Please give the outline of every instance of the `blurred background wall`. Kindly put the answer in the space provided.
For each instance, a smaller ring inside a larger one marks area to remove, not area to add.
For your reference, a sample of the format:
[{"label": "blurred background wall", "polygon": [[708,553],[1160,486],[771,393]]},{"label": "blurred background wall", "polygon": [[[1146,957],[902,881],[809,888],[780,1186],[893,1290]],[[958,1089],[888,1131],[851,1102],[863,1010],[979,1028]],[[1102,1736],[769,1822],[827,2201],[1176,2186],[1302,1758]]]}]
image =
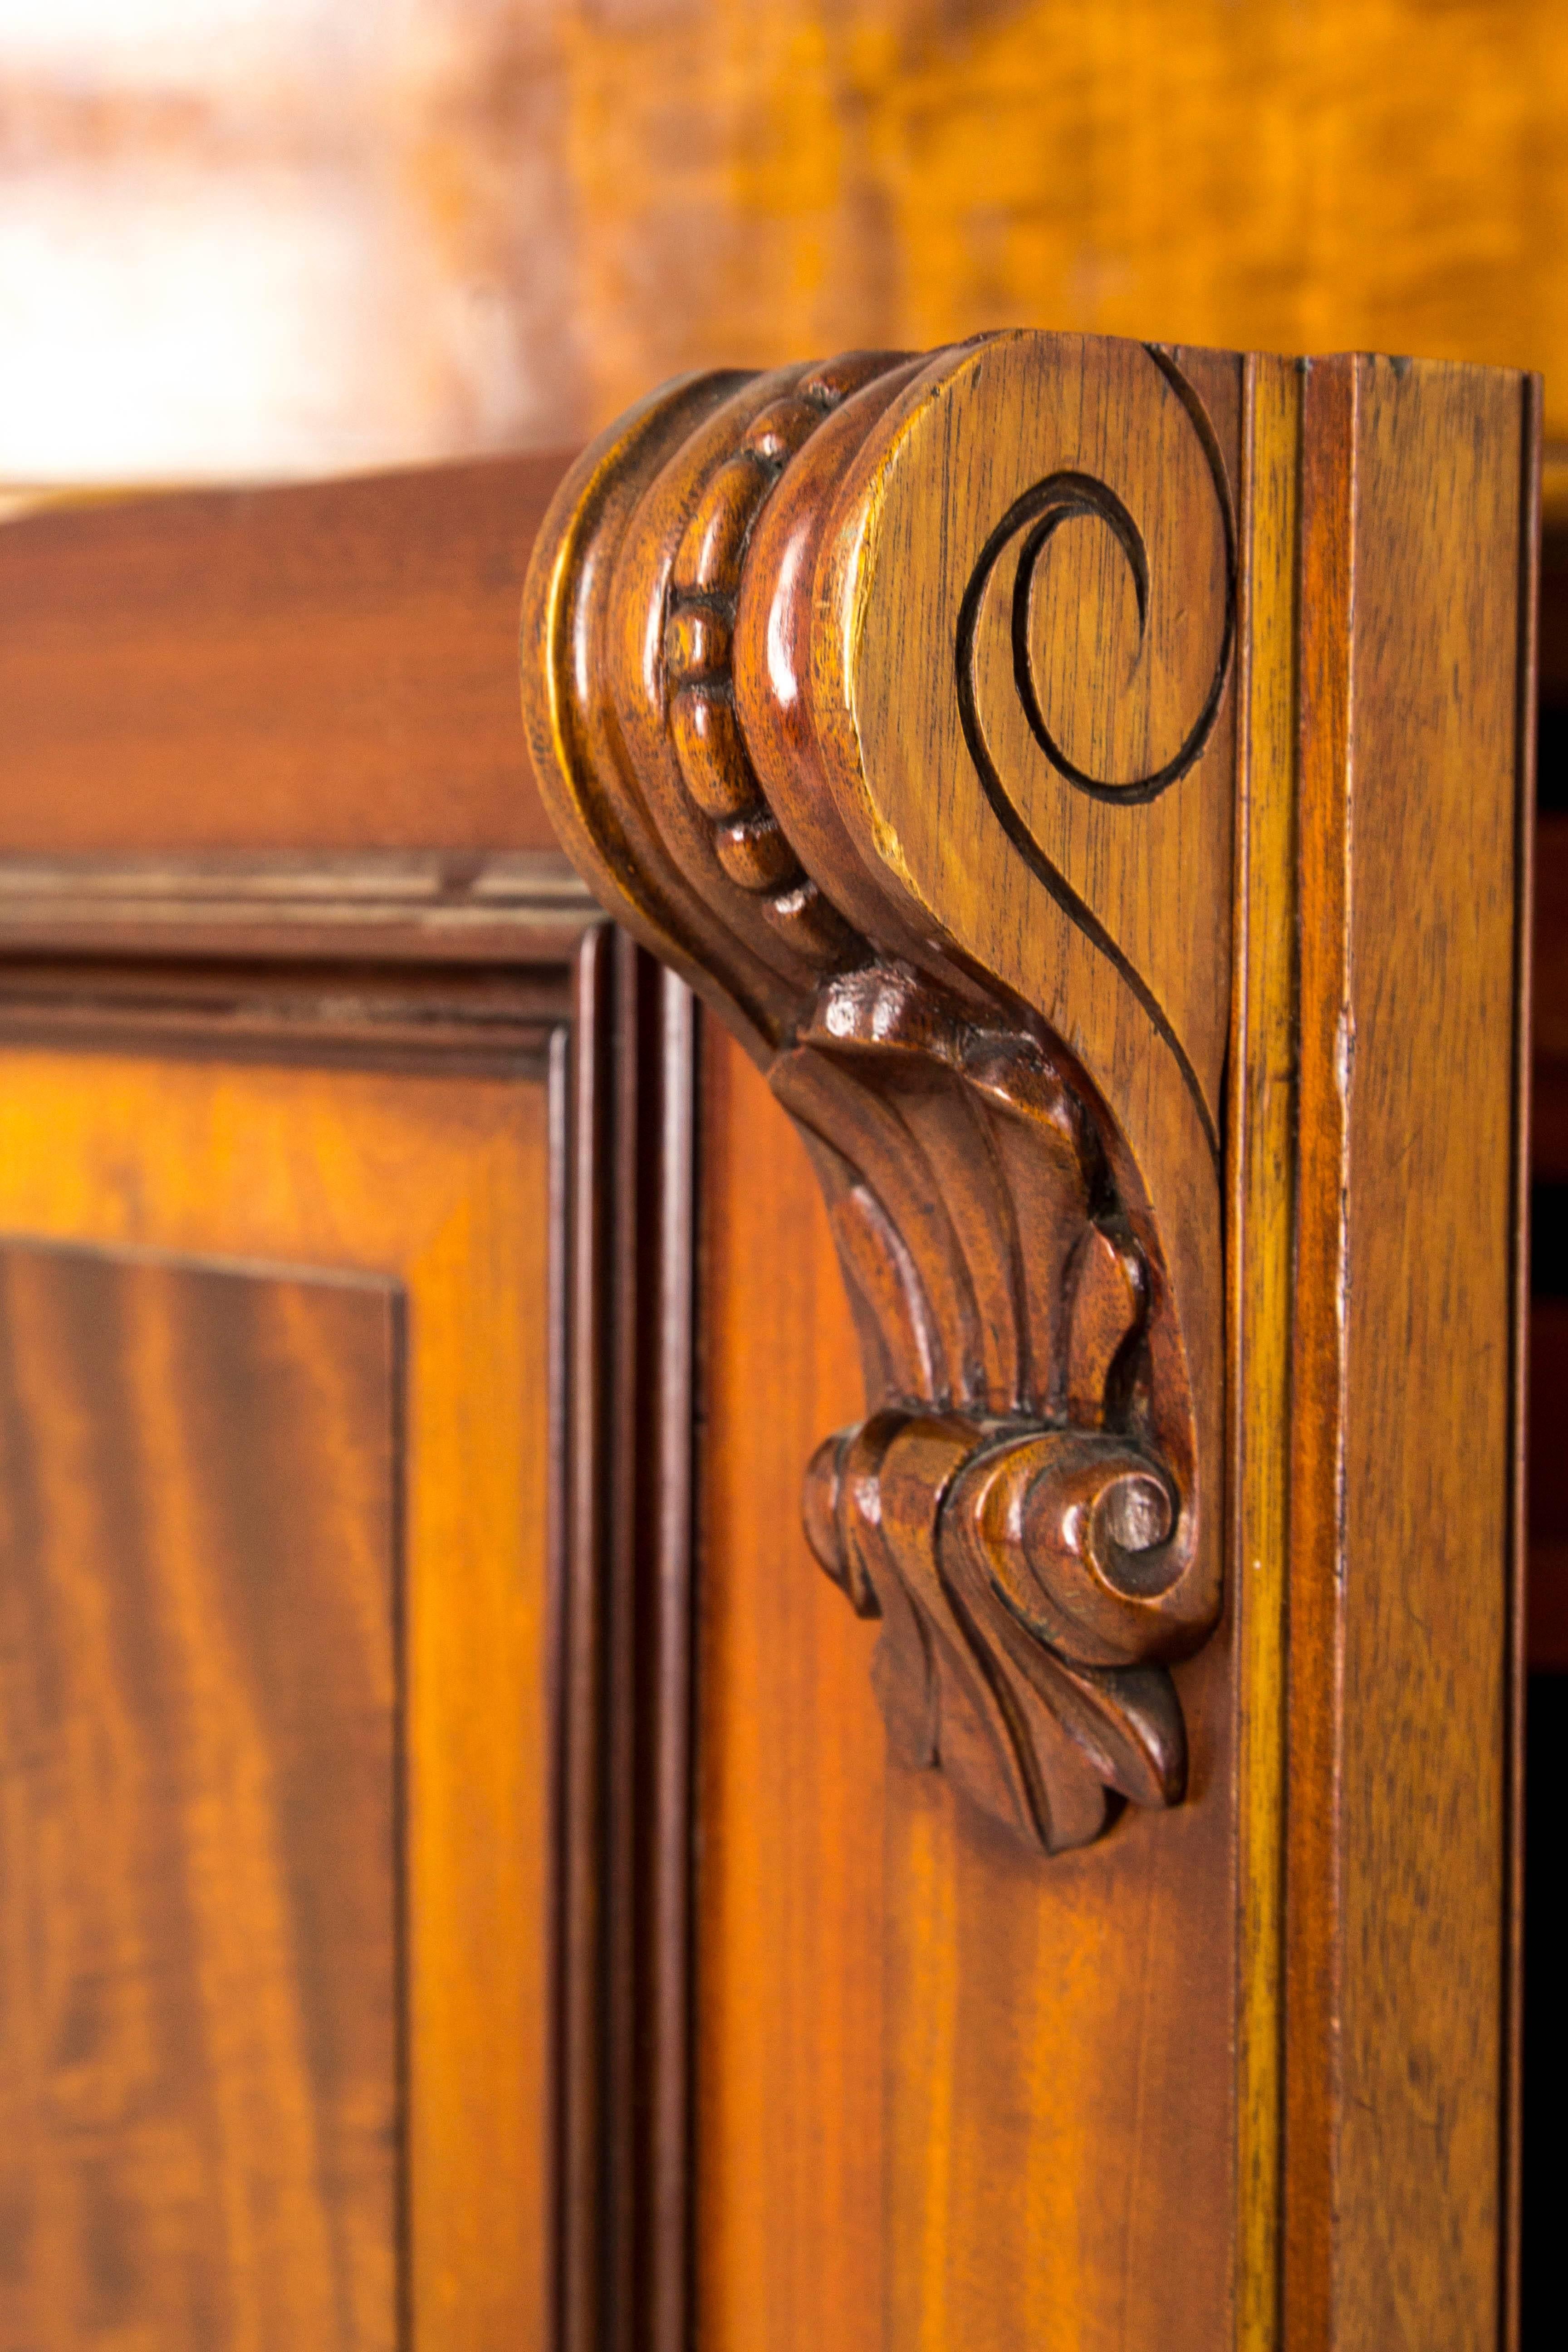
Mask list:
[{"label": "blurred background wall", "polygon": [[657,379],[705,362],[762,362],[862,342],[925,345],[997,323],[1034,323],[1302,352],[1357,344],[1541,367],[1547,376],[1548,432],[1568,459],[1568,7],[1555,0],[0,0],[0,483],[121,481],[304,474],[578,440]]}]

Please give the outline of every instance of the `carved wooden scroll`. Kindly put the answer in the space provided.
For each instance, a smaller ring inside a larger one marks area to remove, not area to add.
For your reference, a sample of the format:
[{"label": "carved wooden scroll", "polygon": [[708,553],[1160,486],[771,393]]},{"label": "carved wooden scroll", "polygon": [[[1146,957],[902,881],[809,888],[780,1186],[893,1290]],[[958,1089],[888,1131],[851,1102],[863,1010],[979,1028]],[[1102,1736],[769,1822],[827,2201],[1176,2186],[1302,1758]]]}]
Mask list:
[{"label": "carved wooden scroll", "polygon": [[1173,1664],[1202,1643],[1219,1613],[1220,1116],[1229,997],[1238,364],[1227,357],[1022,333],[915,358],[874,352],[763,375],[705,374],[658,393],[589,450],[564,484],[536,549],[523,611],[524,695],[536,763],[563,840],[608,908],[690,979],[752,1051],[804,1135],[822,1181],[862,1341],[868,1417],[824,1442],[805,1476],[811,1546],[858,1610],[883,1621],[875,1676],[897,1752],[943,1770],[973,1800],[1045,1851],[1092,1840],[1120,1806],[1179,1802],[1188,1766]]}]

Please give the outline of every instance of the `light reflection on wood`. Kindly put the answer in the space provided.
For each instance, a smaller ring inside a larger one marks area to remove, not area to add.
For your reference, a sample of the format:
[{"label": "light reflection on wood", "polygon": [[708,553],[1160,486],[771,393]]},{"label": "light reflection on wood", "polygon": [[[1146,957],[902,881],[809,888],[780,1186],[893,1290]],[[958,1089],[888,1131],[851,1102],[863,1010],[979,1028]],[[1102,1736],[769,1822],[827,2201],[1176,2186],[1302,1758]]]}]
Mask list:
[{"label": "light reflection on wood", "polygon": [[174,0],[69,0],[52,26],[28,0],[0,4],[0,302],[12,356],[0,394],[0,480],[244,478],[343,470],[581,436],[586,415],[574,351],[566,186],[556,127],[563,109],[548,22],[529,29],[511,9],[373,0],[233,0],[213,8]]},{"label": "light reflection on wood", "polygon": [[0,0],[0,306],[12,354],[0,392],[0,480],[247,476],[335,469],[575,439],[678,368],[876,342],[924,346],[1005,320],[1281,350],[1381,347],[1544,368],[1550,436],[1568,441],[1568,29],[1558,0],[1126,0],[1113,11],[1062,0]]}]

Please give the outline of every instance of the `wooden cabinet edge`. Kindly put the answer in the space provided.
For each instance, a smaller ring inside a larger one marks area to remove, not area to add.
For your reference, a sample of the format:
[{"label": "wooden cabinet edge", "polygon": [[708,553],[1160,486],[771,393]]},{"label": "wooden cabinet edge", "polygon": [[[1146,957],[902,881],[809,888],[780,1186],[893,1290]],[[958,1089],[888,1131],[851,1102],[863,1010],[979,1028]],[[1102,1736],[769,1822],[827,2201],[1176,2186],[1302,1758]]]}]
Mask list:
[{"label": "wooden cabinet edge", "polygon": [[[524,595],[523,698],[541,786],[566,847],[606,908],[690,981],[748,1046],[803,1132],[823,1184],[862,1341],[868,1418],[824,1445],[807,1476],[806,1526],[822,1563],[885,1628],[877,1680],[893,1743],[1044,1850],[1098,1835],[1120,1801],[1180,1798],[1182,1727],[1167,1663],[1205,1638],[1234,1579],[1237,1803],[1237,2337],[1249,2347],[1342,2337],[1360,2219],[1312,2202],[1312,2164],[1340,2164],[1334,2071],[1312,2115],[1291,2104],[1322,2056],[1300,1961],[1306,1819],[1350,1844],[1332,1728],[1317,1752],[1310,1643],[1284,1679],[1312,1510],[1323,1500],[1302,1365],[1301,1214],[1323,1206],[1321,1170],[1298,1155],[1297,1035],[1334,1011],[1302,951],[1302,824],[1348,862],[1351,836],[1319,783],[1363,755],[1331,724],[1357,610],[1371,627],[1415,549],[1456,593],[1506,598],[1521,629],[1518,709],[1527,708],[1536,404],[1523,378],[1404,362],[1284,362],[1041,335],[986,338],[954,351],[685,380],[636,410],[580,460],[545,521]],[[1416,508],[1420,401],[1469,421],[1493,542],[1440,546],[1440,516]],[[1406,500],[1403,545],[1384,547],[1354,502],[1370,384],[1377,391],[1382,495]],[[1526,823],[1508,846],[1510,907],[1489,919],[1512,976],[1510,1054],[1519,1046],[1524,949],[1511,895],[1528,852]],[[1303,467],[1342,502],[1345,530],[1303,542]],[[1494,2252],[1502,2275],[1511,2095],[1500,2074]],[[1338,444],[1321,423],[1338,387],[1363,402]],[[1413,751],[1406,782],[1415,815],[1437,790]],[[1530,749],[1522,721],[1509,756],[1527,807]],[[1415,700],[1410,726],[1480,724]],[[1079,646],[1127,656],[1110,687]],[[1517,1366],[1498,1389],[1518,1425]]]}]

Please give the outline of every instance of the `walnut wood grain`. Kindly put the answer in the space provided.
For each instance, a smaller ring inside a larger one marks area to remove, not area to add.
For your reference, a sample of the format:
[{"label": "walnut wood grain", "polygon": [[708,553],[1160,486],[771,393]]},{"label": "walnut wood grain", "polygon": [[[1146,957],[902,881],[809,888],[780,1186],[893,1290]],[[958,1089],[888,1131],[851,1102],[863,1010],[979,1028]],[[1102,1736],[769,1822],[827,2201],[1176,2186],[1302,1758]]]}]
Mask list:
[{"label": "walnut wood grain", "polygon": [[889,1758],[868,1678],[877,1626],[857,1620],[818,1575],[796,1520],[796,1466],[817,1428],[852,1410],[860,1370],[827,1216],[803,1142],[738,1045],[709,1022],[702,1103],[705,1379],[699,1693],[696,2199],[700,2340],[728,2352],[896,2352],[907,2344],[1067,2352],[1143,2342],[1202,2352],[1230,2340],[1236,1892],[1230,1722],[1235,1662],[1226,1627],[1178,1674],[1195,1767],[1186,1802],[1168,1817],[1130,1813],[1108,1842],[1042,1863],[942,1780]]},{"label": "walnut wood grain", "polygon": [[395,1843],[402,1672],[397,1649],[400,1360],[396,1288],[373,1277],[310,1277],[11,1241],[0,1249],[0,1565],[5,1885],[0,2041],[0,2345],[31,2352],[153,2340],[174,2351],[257,2343],[392,2352],[399,2338],[405,2104],[398,2061],[401,1956]]},{"label": "walnut wood grain", "polygon": [[[342,2017],[321,2025],[338,2041],[396,1965],[397,2001],[385,2052],[392,2076],[372,2114],[402,2118],[396,2144],[375,2159],[392,2168],[394,2300],[382,2340],[492,2351],[548,2336],[554,2297],[553,1951],[551,1653],[551,1127],[547,1089],[537,1076],[469,1077],[6,1045],[0,1055],[0,1228],[60,1248],[239,1260],[288,1282],[403,1286],[407,1298],[404,1475],[394,1497],[404,1569],[388,1601],[401,1622],[402,1738],[381,1734],[379,1783],[363,1749],[354,1779],[276,1816],[271,1868],[291,1885],[328,1834],[363,1835],[368,1863],[381,1823],[394,1823],[387,1903]],[[247,1459],[241,1406],[216,1363],[197,1391],[145,1370],[138,1410],[159,1444],[171,1511],[182,1463]],[[121,2150],[145,2200],[140,2275],[153,2279],[203,2171],[151,2169],[128,2114],[104,2110],[100,2129],[106,2162]],[[301,2329],[262,2322],[321,2233],[313,2221],[264,2273],[228,2263],[229,2318],[196,2331],[192,2342],[292,2347]],[[89,1518],[107,1473],[78,1449],[61,1386],[63,1328],[21,1364],[32,1410],[79,1485],[72,1510]],[[261,2105],[292,2096],[245,2003],[205,2054],[193,2098],[238,2097],[248,2048]],[[337,1513],[294,1529],[322,1607],[361,1596],[368,1564],[347,1587],[352,1523]],[[354,1366],[313,1345],[291,1361],[324,1443],[353,1403]],[[319,2210],[317,2162],[297,2121],[291,2140],[269,2147],[258,2123],[243,2142],[273,2166],[295,2217]],[[259,1794],[191,1760],[202,1780],[200,1843],[233,1843]],[[197,1699],[222,1665],[221,1619],[187,1626]],[[136,1671],[139,1636],[122,1618],[103,1625],[105,1670]],[[289,1638],[320,1622],[292,1574],[276,1672],[286,1675]],[[79,1684],[68,1737],[87,1743],[101,1709]],[[8,1913],[15,1935],[43,1936],[53,1912],[42,1887],[26,1920]],[[331,1953],[313,1940],[300,1960],[302,2002]],[[174,1953],[193,1954],[190,1927],[170,1923]],[[326,1658],[307,1686],[332,1696]],[[214,1349],[243,1362],[233,1330]],[[180,1528],[161,1522],[172,1567]],[[300,1434],[296,1483],[314,1458]],[[372,1619],[355,1639],[390,1641]]]},{"label": "walnut wood grain", "polygon": [[[1530,708],[1537,416],[1533,386],[1480,372],[1351,359],[1314,363],[1304,392],[1302,758],[1300,906],[1301,1040],[1291,1521],[1285,2345],[1394,2340],[1487,2344],[1510,2336],[1517,2111],[1510,2044],[1516,2024],[1520,1518],[1527,916],[1532,788]],[[1434,561],[1428,485],[1442,479],[1451,569]]]}]

